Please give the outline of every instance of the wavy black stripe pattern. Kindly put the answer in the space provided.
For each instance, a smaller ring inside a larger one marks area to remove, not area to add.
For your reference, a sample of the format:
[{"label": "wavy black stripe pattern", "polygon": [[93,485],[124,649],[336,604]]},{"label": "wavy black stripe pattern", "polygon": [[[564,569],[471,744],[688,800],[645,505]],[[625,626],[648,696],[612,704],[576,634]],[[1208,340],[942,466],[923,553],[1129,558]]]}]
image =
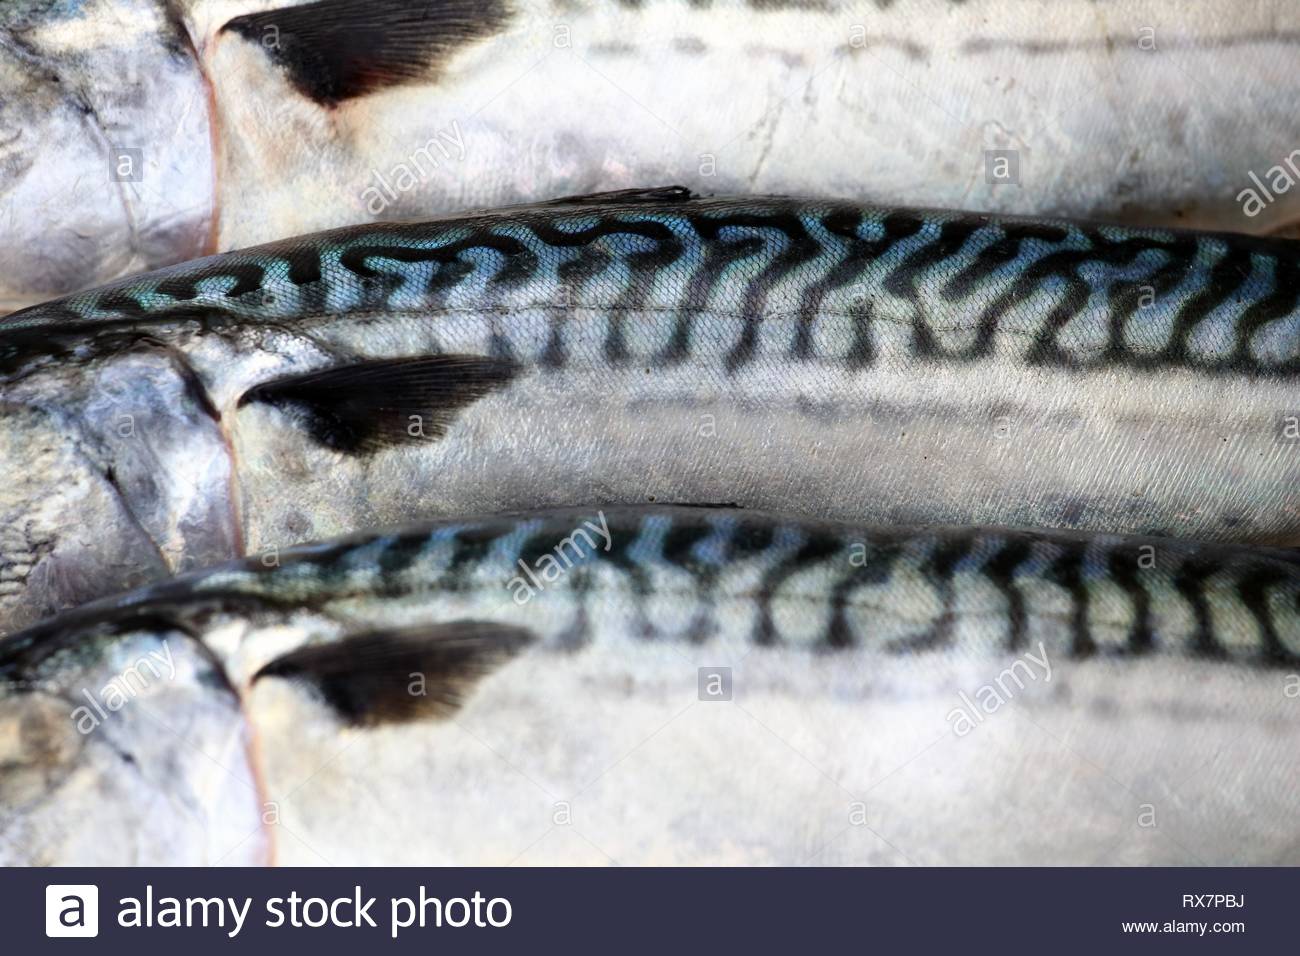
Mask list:
[{"label": "wavy black stripe pattern", "polygon": [[732,376],[765,361],[819,362],[866,370],[887,357],[933,363],[973,363],[995,355],[1033,366],[1090,369],[1124,367],[1137,372],[1167,369],[1267,377],[1300,375],[1300,256],[1293,243],[1239,236],[1031,221],[778,200],[667,200],[660,202],[563,205],[437,222],[358,227],[240,252],[124,282],[43,307],[58,337],[89,321],[165,322],[206,309],[247,322],[305,323],[344,319],[351,313],[427,312],[431,321],[450,306],[500,316],[501,348],[526,361],[512,335],[511,313],[528,308],[548,315],[549,343],[534,359],[554,369],[575,360],[563,337],[568,322],[603,321],[603,362],[663,367],[708,358]]},{"label": "wavy black stripe pattern", "polygon": [[[828,651],[857,647],[904,655],[976,647],[998,653],[1031,652],[1044,637],[1058,656],[1072,658],[1169,654],[1288,667],[1300,666],[1300,562],[1288,551],[1205,545],[1169,539],[975,529],[917,530],[797,522],[745,511],[650,506],[597,512],[560,512],[442,524],[434,532],[416,531],[308,555],[319,604],[328,604],[330,590],[354,599],[381,578],[386,596],[409,591],[475,599],[476,614],[512,605],[513,584],[559,595],[570,615],[538,611],[529,620],[555,622],[568,648],[600,639],[592,623],[615,606],[634,640],[680,637],[702,642],[723,633],[761,647],[801,646]],[[304,583],[290,556],[281,556],[299,592]],[[609,532],[608,545],[595,530],[603,523]],[[251,574],[265,573],[254,559]]]},{"label": "wavy black stripe pattern", "polygon": [[[609,639],[710,641],[723,636],[734,646],[791,647],[830,653],[858,647],[894,656],[949,651],[1019,654],[1044,649],[1059,658],[1174,656],[1288,669],[1300,667],[1300,560],[1293,551],[1205,545],[1180,540],[980,529],[914,530],[800,522],[741,510],[652,506],[601,511],[564,511],[457,522],[278,554],[278,565],[252,558],[239,570],[224,569],[158,584],[129,603],[66,613],[7,641],[0,668],[76,637],[87,627],[135,626],[143,616],[186,628],[186,616],[221,612],[330,615],[335,602],[350,621],[364,608],[379,622],[387,618],[383,601],[394,600],[401,609],[521,622],[562,651]],[[518,604],[520,591],[545,604]]]}]

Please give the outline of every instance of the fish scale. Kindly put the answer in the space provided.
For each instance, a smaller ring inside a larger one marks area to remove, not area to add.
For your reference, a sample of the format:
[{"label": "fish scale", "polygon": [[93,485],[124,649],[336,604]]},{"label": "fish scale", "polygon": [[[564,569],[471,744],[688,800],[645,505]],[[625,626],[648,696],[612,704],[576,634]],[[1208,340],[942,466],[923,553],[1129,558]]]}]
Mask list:
[{"label": "fish scale", "polygon": [[[682,177],[716,192],[802,193],[1024,213],[1122,216],[1128,221],[1270,231],[1296,223],[1296,192],[1278,181],[1297,165],[1289,104],[1296,98],[1288,67],[1300,30],[1286,0],[1210,4],[1192,18],[1177,0],[1142,0],[1099,19],[1089,0],[966,5],[939,0],[877,5],[866,18],[852,3],[752,4],[739,0],[576,5],[566,0],[416,0],[189,0],[161,7],[152,0],[87,0],[69,4],[7,4],[1,12],[0,188],[10,229],[1,248],[0,311],[190,256],[356,221],[408,218]],[[119,145],[128,144],[129,184],[101,196]],[[979,168],[991,149],[1020,159],[1011,182]],[[1198,76],[1216,76],[1224,95],[1205,96]],[[641,106],[672,122],[668,139]],[[56,148],[60,162],[41,163]]]},{"label": "fish scale", "polygon": [[[4,630],[128,585],[112,549],[156,550],[149,577],[252,551],[428,517],[559,505],[733,502],[748,508],[867,523],[1055,527],[1281,545],[1300,544],[1300,268],[1293,243],[1247,237],[989,217],[780,198],[702,199],[671,188],[572,199],[425,222],[355,228],[294,239],[161,270],[16,313],[0,322],[0,431],[14,479],[0,497],[4,519],[27,522],[49,549],[1,598]],[[53,498],[19,479],[25,450],[48,444],[65,448]],[[101,514],[110,537],[86,541],[84,514]],[[207,541],[218,515],[229,535]]]},{"label": "fish scale", "polygon": [[[185,617],[192,598],[205,620],[228,599],[240,610],[248,599],[265,603],[268,617],[291,619],[299,608],[325,614],[341,598],[374,600],[374,620],[384,620],[384,602],[416,602],[434,611],[450,597],[490,607],[494,617],[528,627],[531,608],[511,605],[509,583],[548,555],[565,551],[565,575],[540,587],[547,600],[591,612],[622,595],[631,602],[650,639],[661,638],[647,605],[667,597],[680,602],[713,633],[735,622],[727,608],[752,604],[755,620],[729,638],[773,647],[789,642],[771,613],[776,599],[805,603],[827,619],[814,644],[826,648],[861,647],[892,652],[951,647],[952,629],[964,613],[958,596],[974,588],[990,584],[1006,601],[996,612],[983,609],[974,621],[990,654],[1023,647],[1025,626],[1059,626],[1071,656],[1149,653],[1192,654],[1278,666],[1300,663],[1300,563],[1291,551],[1200,544],[1166,539],[964,528],[929,530],[838,526],[739,511],[651,506],[598,511],[612,538],[606,550],[573,533],[598,517],[591,509],[446,522],[385,536],[364,535],[328,548],[278,552],[274,564],[257,557],[235,566],[199,572],[66,616],[76,624],[130,618],[154,606]],[[874,616],[908,620],[916,586],[934,590],[941,610],[916,623],[916,642],[878,644],[862,622]],[[1145,610],[1156,600],[1181,602],[1193,620],[1192,628],[1156,627]],[[1119,621],[1099,615],[1094,588],[1115,583],[1129,598]],[[38,646],[49,634],[68,633],[70,624],[59,619],[8,640],[7,647]],[[869,585],[887,601],[859,603],[859,590]],[[688,589],[660,584],[667,573],[689,577]],[[451,548],[450,561],[423,562],[423,554]],[[708,540],[725,558],[700,554],[693,544]],[[1064,594],[1064,613],[1044,596],[1050,590]],[[798,575],[805,584],[791,593],[787,583]],[[606,638],[587,629],[583,643]]]},{"label": "fish scale", "polygon": [[[1236,236],[1043,224],[957,214],[900,212],[778,200],[695,201],[699,213],[675,214],[669,197],[663,210],[611,203],[593,227],[567,232],[565,216],[518,213],[506,227],[481,221],[465,237],[459,224],[432,223],[350,229],[205,260],[14,314],[4,323],[11,328],[136,320],[146,326],[201,305],[248,323],[311,319],[314,313],[293,308],[294,294],[264,305],[265,293],[291,292],[317,281],[358,312],[384,309],[390,293],[366,287],[366,280],[390,275],[400,286],[433,265],[428,283],[444,294],[479,277],[502,294],[500,309],[588,310],[604,314],[607,325],[605,356],[611,363],[628,362],[621,330],[625,314],[664,311],[675,317],[731,313],[742,319],[725,361],[732,373],[755,359],[758,325],[788,318],[806,325],[829,316],[863,322],[869,335],[877,323],[891,322],[911,330],[909,356],[955,363],[985,360],[994,349],[1026,364],[1074,367],[1131,366],[1293,377],[1300,372],[1300,262],[1291,243]],[[1233,349],[1217,362],[1200,360],[1186,351],[1185,339],[1216,309],[1229,313]],[[705,250],[724,231],[744,237],[743,275],[709,283],[733,306],[719,304],[700,288],[703,276],[723,277]],[[1060,296],[1054,308],[1018,327],[1006,319],[1014,303],[1047,289],[1052,279],[1079,293]],[[1057,338],[1079,316],[1109,328],[1105,345],[1074,355]],[[1137,300],[1144,288],[1165,289],[1171,274],[1187,285],[1187,298],[1176,308],[1158,300],[1144,311]],[[942,349],[933,336],[968,315],[977,340],[966,349]],[[804,334],[786,341],[789,355],[833,363],[851,361],[856,354],[817,354]],[[1134,323],[1148,334],[1168,317],[1161,349],[1132,350],[1126,337]],[[1282,348],[1266,354],[1252,340],[1262,327],[1285,321]],[[987,247],[968,248],[979,230],[1006,247],[990,260]],[[650,249],[610,248],[604,240],[620,236],[646,239]],[[877,307],[869,314],[839,293],[853,285]],[[562,283],[556,269],[578,270],[585,263],[583,284]],[[915,236],[919,244],[891,264],[891,249]],[[498,257],[466,264],[461,254],[492,249]],[[701,346],[689,328],[678,329],[687,354]],[[202,283],[230,279],[221,292],[203,292]],[[1249,280],[1251,267],[1270,274],[1269,282]],[[1108,308],[1096,311],[1091,296],[1109,296]],[[665,362],[662,354],[636,354],[636,361]],[[580,260],[563,260],[558,251],[577,248]],[[877,243],[868,236],[880,226],[887,237]],[[415,303],[393,312],[422,310]]]},{"label": "fish scale", "polygon": [[[275,830],[258,823],[267,795],[256,781],[277,778],[308,747],[348,726],[369,758],[400,752],[402,766],[417,766],[449,746],[441,722],[481,743],[479,720],[499,709],[508,729],[491,736],[492,759],[515,753],[521,724],[543,738],[580,727],[585,747],[637,702],[695,687],[698,666],[724,664],[744,691],[742,711],[785,740],[810,739],[838,754],[848,740],[884,742],[919,719],[974,722],[971,674],[998,683],[1036,727],[1079,694],[1122,703],[1121,710],[1070,732],[1111,748],[1149,732],[1200,735],[1204,725],[1160,709],[1165,696],[1193,692],[1197,707],[1254,722],[1278,721],[1287,703],[1276,685],[1300,664],[1300,562],[1291,551],[1151,538],[974,528],[912,529],[831,523],[725,508],[647,506],[553,510],[435,522],[293,549],[191,573],[65,613],[0,641],[0,807],[0,860],[78,863],[112,852],[90,837],[113,820],[167,825],[170,838],[145,854],[176,863],[196,862],[204,852],[254,863],[270,854]],[[1251,789],[1234,812],[1268,813],[1283,741],[1262,734],[1266,747],[1241,755],[1261,789]],[[754,753],[740,743],[715,754],[733,787]],[[133,673],[130,698],[107,713],[92,694]],[[312,826],[313,839],[348,842],[350,830],[325,813]],[[1022,797],[1061,792],[1062,780],[1050,772],[1043,779],[1017,778]],[[206,786],[196,754],[223,754],[220,779]],[[116,772],[126,782],[88,794],[76,781]],[[768,726],[773,707],[798,711]],[[832,765],[852,768],[860,758],[846,752]],[[440,813],[463,813],[459,801],[442,801]],[[671,697],[659,724],[683,707]],[[829,728],[813,717],[837,707]],[[187,733],[157,733],[182,721]]]}]

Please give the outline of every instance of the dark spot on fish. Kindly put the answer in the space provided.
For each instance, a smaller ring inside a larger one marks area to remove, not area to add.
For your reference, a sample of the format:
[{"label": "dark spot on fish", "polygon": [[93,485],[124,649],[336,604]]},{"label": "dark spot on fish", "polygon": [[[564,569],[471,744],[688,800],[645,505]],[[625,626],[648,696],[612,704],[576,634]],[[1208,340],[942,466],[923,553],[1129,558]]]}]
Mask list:
[{"label": "dark spot on fish", "polygon": [[590,52],[598,54],[620,56],[633,54],[637,51],[637,47],[632,44],[619,41],[592,44],[589,48]]},{"label": "dark spot on fish", "polygon": [[869,33],[860,38],[854,38],[845,47],[850,55],[876,48],[886,48],[895,50],[902,53],[909,59],[915,61],[923,61],[928,59],[929,51],[926,47],[911,39]]},{"label": "dark spot on fish", "polygon": [[964,42],[960,50],[966,54],[982,54],[1016,50],[1032,56],[1038,56],[1103,49],[1110,53],[1122,49],[1145,55],[1192,49],[1199,50],[1213,50],[1247,46],[1275,44],[1292,47],[1300,42],[1300,31],[1267,29],[1247,32],[1229,36],[1208,36],[1162,37],[1152,46],[1139,46],[1137,34],[1131,39],[1126,37],[1123,45],[1117,47],[1115,37],[1108,35],[1098,38],[1047,40],[1026,40],[1004,37],[974,37]]},{"label": "dark spot on fish", "polygon": [[832,8],[829,0],[749,0],[749,6],[754,10],[760,12],[771,12],[795,10],[813,12],[829,12]]}]

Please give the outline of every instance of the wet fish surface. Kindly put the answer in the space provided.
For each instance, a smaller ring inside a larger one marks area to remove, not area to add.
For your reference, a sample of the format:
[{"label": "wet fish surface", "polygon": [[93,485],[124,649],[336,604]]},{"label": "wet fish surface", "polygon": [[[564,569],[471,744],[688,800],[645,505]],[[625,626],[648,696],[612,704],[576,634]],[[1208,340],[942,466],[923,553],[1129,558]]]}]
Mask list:
[{"label": "wet fish surface", "polygon": [[176,266],[13,314],[0,324],[1,629],[162,576],[257,550],[431,516],[589,503],[721,503],[860,522],[1050,527],[1287,545],[1299,543],[1300,263],[1290,242],[778,199],[694,199],[676,188],[597,196],[422,223],[355,227]]},{"label": "wet fish surface", "polygon": [[[1299,847],[1291,769],[1296,747],[1295,671],[1300,662],[1300,563],[1292,551],[1160,539],[979,529],[865,528],[717,508],[653,507],[548,511],[437,522],[268,554],[182,577],[73,611],[1,641],[0,857],[7,863],[264,863],[280,848],[334,862],[503,862],[537,842],[559,792],[595,775],[571,800],[584,837],[624,861],[812,861],[843,835],[859,790],[871,789],[872,825],[890,836],[866,856],[873,861],[1103,862],[1122,845],[1141,861],[1295,862]],[[1135,819],[1146,803],[1164,813],[1161,840],[1147,840]],[[948,752],[921,777],[904,771],[931,750]],[[572,861],[573,845],[554,845],[545,858]],[[875,789],[899,772],[901,789]]]},{"label": "wet fish surface", "polygon": [[1296,46],[1300,39],[1300,11],[1288,0],[1187,3],[1159,0],[1100,6],[1090,0],[958,3],[944,0],[881,4],[658,0],[644,3],[507,0],[175,0],[21,0],[0,13],[0,312],[194,256],[368,220],[391,220],[670,181],[715,193],[792,193],[1005,213],[1085,217],[1263,233],[1300,221]]}]

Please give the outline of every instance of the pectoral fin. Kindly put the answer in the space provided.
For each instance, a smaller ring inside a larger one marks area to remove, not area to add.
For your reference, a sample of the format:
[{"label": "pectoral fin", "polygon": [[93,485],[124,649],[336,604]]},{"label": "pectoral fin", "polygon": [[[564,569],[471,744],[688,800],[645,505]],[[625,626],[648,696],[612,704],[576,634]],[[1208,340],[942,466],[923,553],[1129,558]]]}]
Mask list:
[{"label": "pectoral fin", "polygon": [[307,645],[275,659],[259,670],[252,681],[274,676],[310,684],[344,721],[355,725],[370,726],[452,716],[461,706],[479,681],[526,647],[534,638],[530,630],[493,622],[463,620],[427,627],[373,631],[322,644]]},{"label": "pectoral fin", "polygon": [[520,372],[520,366],[511,360],[484,356],[451,354],[426,357],[373,360],[287,377],[254,386],[240,398],[239,406],[262,402],[297,416],[316,441],[338,451],[351,454],[365,453],[400,444],[416,443],[441,437],[460,410],[507,384]]},{"label": "pectoral fin", "polygon": [[296,90],[324,107],[390,87],[434,78],[442,64],[461,47],[500,32],[509,17],[503,0],[321,0],[237,16],[222,26],[221,33],[231,32],[259,46],[285,73]]}]

